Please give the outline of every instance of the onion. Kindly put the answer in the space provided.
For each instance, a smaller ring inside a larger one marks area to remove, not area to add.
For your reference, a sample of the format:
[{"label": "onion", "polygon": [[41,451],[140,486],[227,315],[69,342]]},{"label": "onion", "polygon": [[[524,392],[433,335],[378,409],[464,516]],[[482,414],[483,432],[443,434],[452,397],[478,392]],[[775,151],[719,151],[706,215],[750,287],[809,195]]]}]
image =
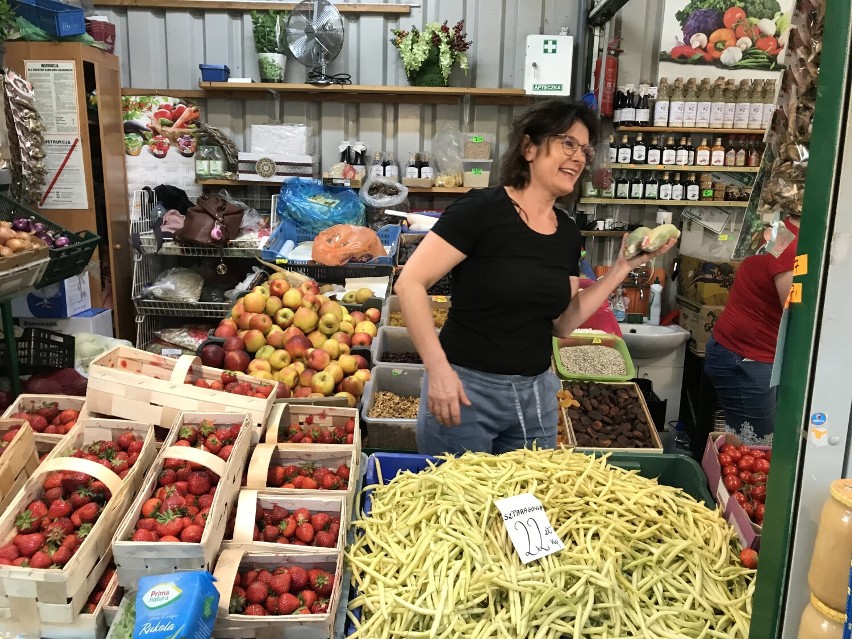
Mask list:
[{"label": "onion", "polygon": [[30,231],[33,233],[37,234],[45,232],[48,230],[46,225],[40,222],[36,222],[32,224]]},{"label": "onion", "polygon": [[7,246],[1,245],[0,246],[0,257],[8,257],[12,255],[13,255],[13,251],[9,248]]},{"label": "onion", "polygon": [[16,238],[14,238],[7,241],[6,248],[10,249],[13,253],[17,253],[26,250],[27,243],[23,240]]},{"label": "onion", "polygon": [[12,223],[12,227],[17,231],[24,231],[29,232],[31,228],[31,224],[29,219],[25,218],[15,218]]},{"label": "onion", "polygon": [[48,233],[44,232],[35,232],[35,236],[43,242],[49,247],[53,247],[53,239]]},{"label": "onion", "polygon": [[7,241],[16,237],[16,232],[9,227],[0,227],[0,245],[5,245]]},{"label": "onion", "polygon": [[60,236],[54,240],[53,244],[54,248],[63,248],[69,246],[71,243],[70,238],[66,236]]}]

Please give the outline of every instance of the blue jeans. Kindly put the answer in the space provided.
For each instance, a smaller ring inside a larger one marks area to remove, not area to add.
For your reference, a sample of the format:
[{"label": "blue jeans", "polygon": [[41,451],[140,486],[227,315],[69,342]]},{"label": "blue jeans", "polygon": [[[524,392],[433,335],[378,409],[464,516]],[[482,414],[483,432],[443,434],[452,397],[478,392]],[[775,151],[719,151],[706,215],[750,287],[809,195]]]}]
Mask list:
[{"label": "blue jeans", "polygon": [[557,441],[558,392],[562,385],[550,369],[537,376],[499,375],[481,372],[453,365],[471,402],[471,406],[461,405],[461,423],[457,426],[441,426],[428,409],[428,373],[424,376],[416,432],[418,451],[422,454],[436,455],[445,453],[460,454],[469,451],[498,454],[531,446],[534,441],[539,448],[555,448]]},{"label": "blue jeans", "polygon": [[774,428],[777,388],[769,388],[773,365],[744,358],[721,345],[711,336],[706,348],[704,370],[712,382],[725,418],[727,430],[736,434],[748,445],[771,443]]}]

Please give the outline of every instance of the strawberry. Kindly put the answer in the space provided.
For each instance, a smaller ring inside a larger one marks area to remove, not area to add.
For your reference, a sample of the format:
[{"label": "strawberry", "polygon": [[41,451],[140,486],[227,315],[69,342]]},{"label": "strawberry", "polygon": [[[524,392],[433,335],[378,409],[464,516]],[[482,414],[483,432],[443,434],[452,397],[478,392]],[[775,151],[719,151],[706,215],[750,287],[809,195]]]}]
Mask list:
[{"label": "strawberry", "polygon": [[284,615],[292,615],[301,605],[300,601],[294,594],[286,593],[279,598],[278,605],[279,614]]},{"label": "strawberry", "polygon": [[315,489],[319,488],[318,483],[311,477],[303,477],[302,486],[303,489]]},{"label": "strawberry", "polygon": [[250,570],[243,574],[242,579],[242,584],[244,588],[246,588],[257,580],[257,575],[259,573],[255,570]]},{"label": "strawberry", "polygon": [[278,603],[279,595],[269,595],[264,603],[264,606],[268,613],[272,615],[278,615]]},{"label": "strawberry", "polygon": [[250,603],[260,604],[264,603],[269,594],[269,589],[266,583],[255,581],[246,588],[246,600]]},{"label": "strawberry", "polygon": [[319,596],[330,597],[333,585],[333,576],[323,570],[317,569],[313,569],[308,572],[309,576],[311,587]]},{"label": "strawberry", "polygon": [[296,537],[300,540],[306,543],[311,543],[314,538],[314,530],[313,526],[309,523],[303,523],[297,527],[296,533]]},{"label": "strawberry", "polygon": [[44,404],[39,408],[34,413],[44,418],[49,422],[56,420],[60,416],[60,411],[57,403],[53,402]]},{"label": "strawberry", "polygon": [[136,439],[135,435],[131,432],[126,432],[119,435],[115,440],[118,445],[123,451],[127,451],[129,448],[131,443]]},{"label": "strawberry", "polygon": [[210,389],[220,391],[224,390],[224,384],[219,380],[215,380],[211,382],[210,381],[209,387]]},{"label": "strawberry", "polygon": [[300,591],[307,587],[309,578],[308,572],[303,568],[299,566],[290,567],[291,585],[291,589],[295,591]]},{"label": "strawberry", "polygon": [[310,609],[317,600],[318,599],[317,595],[314,591],[307,589],[300,591],[298,597],[302,603],[305,608]]},{"label": "strawberry", "polygon": [[34,431],[40,433],[44,432],[48,425],[47,420],[43,417],[39,415],[31,414],[27,419],[27,420]]},{"label": "strawberry", "polygon": [[270,581],[269,580],[268,587],[277,595],[281,595],[289,592],[291,583],[291,578],[288,572],[274,575]]},{"label": "strawberry", "polygon": [[319,547],[332,548],[335,546],[337,537],[329,532],[324,531],[317,532],[314,540],[314,544]]},{"label": "strawberry", "polygon": [[36,551],[30,559],[30,567],[37,569],[48,569],[53,563],[52,558],[46,552],[40,551]]},{"label": "strawberry", "polygon": [[185,543],[200,543],[204,532],[204,527],[200,525],[190,524],[184,528],[180,535],[180,540]]},{"label": "strawberry", "polygon": [[227,444],[222,447],[217,456],[227,462],[233,449],[233,444]]},{"label": "strawberry", "polygon": [[47,536],[47,542],[50,543],[60,544],[68,535],[72,535],[76,529],[70,518],[64,517],[63,518],[59,518],[50,523],[44,530],[44,532]]},{"label": "strawberry", "polygon": [[211,482],[209,476],[203,472],[193,472],[187,480],[187,488],[190,493],[197,496],[203,495],[209,492],[211,488]]},{"label": "strawberry", "polygon": [[61,567],[68,563],[73,555],[73,551],[67,547],[60,546],[52,555],[52,563],[53,563]]},{"label": "strawberry", "polygon": [[76,533],[76,535],[81,541],[87,537],[90,533],[93,527],[91,523],[85,523],[80,526]]},{"label": "strawberry", "polygon": [[135,439],[128,447],[127,451],[130,456],[134,455],[139,455],[144,447],[144,441],[140,439]]},{"label": "strawberry", "polygon": [[336,475],[343,481],[348,481],[350,477],[350,468],[345,464],[341,464],[336,471]]},{"label": "strawberry", "polygon": [[223,371],[221,375],[221,382],[226,385],[237,382],[237,376],[236,372],[230,371]]},{"label": "strawberry", "polygon": [[176,537],[180,534],[184,527],[183,520],[176,511],[168,510],[162,513],[157,516],[157,524],[155,532],[161,537],[171,536]]},{"label": "strawberry", "polygon": [[199,424],[198,428],[200,437],[206,438],[215,433],[216,429],[216,425],[210,420],[202,420]]},{"label": "strawberry", "polygon": [[92,501],[92,494],[90,490],[84,486],[80,486],[70,495],[69,501],[72,507],[76,510]]},{"label": "strawberry", "polygon": [[15,520],[15,527],[19,533],[24,534],[34,533],[41,529],[42,519],[43,518],[35,517],[30,510],[25,510],[19,514]]},{"label": "strawberry", "polygon": [[278,527],[273,525],[268,525],[264,527],[261,535],[264,542],[275,542],[279,536],[280,532]]},{"label": "strawberry", "polygon": [[62,499],[63,493],[61,487],[56,487],[45,490],[43,497],[46,503],[52,504],[56,500]]},{"label": "strawberry", "polygon": [[243,425],[238,423],[231,426],[229,430],[229,435],[228,437],[230,441],[235,441],[238,437],[240,433]]},{"label": "strawberry", "polygon": [[198,507],[203,510],[203,509],[207,508],[209,509],[212,505],[214,499],[214,495],[210,494],[207,494],[198,496]]},{"label": "strawberry", "polygon": [[143,529],[138,529],[134,531],[130,541],[148,542],[152,542],[156,541],[155,533],[151,531]]},{"label": "strawberry", "polygon": [[345,426],[345,432],[348,434],[354,434],[355,430],[355,422],[354,418],[349,418],[346,423]]},{"label": "strawberry", "polygon": [[92,523],[97,520],[100,512],[100,509],[98,505],[94,503],[89,503],[79,508],[72,514],[72,519],[74,515],[78,515],[81,523]]},{"label": "strawberry", "polygon": [[178,435],[178,439],[186,441],[193,445],[197,442],[198,434],[198,430],[191,426],[185,425],[180,428]]},{"label": "strawberry", "polygon": [[321,598],[310,608],[311,614],[327,614],[330,601],[326,598]]},{"label": "strawberry", "polygon": [[242,588],[236,586],[232,591],[229,603],[229,614],[242,614],[246,605],[245,592]]},{"label": "strawberry", "polygon": [[194,386],[200,388],[209,389],[210,385],[206,380],[202,379],[199,379],[195,381]]},{"label": "strawberry", "polygon": [[159,509],[162,504],[161,500],[154,498],[150,498],[144,502],[142,507],[141,512],[142,517],[151,517],[155,516]]},{"label": "strawberry", "polygon": [[55,488],[62,488],[62,481],[64,477],[64,473],[58,471],[56,472],[52,472],[48,474],[44,481],[43,486],[44,490],[49,490]]},{"label": "strawberry", "polygon": [[222,448],[222,443],[215,435],[211,435],[205,440],[204,445],[204,449],[213,454],[218,454]]},{"label": "strawberry", "polygon": [[3,442],[10,443],[21,429],[17,428],[13,428],[3,433],[2,440]]},{"label": "strawberry", "polygon": [[296,531],[297,525],[295,520],[292,516],[282,521],[279,525],[280,535],[287,538],[293,537]]},{"label": "strawberry", "polygon": [[149,518],[142,518],[137,521],[135,525],[135,529],[142,529],[154,532],[156,531],[157,521],[155,515]]},{"label": "strawberry", "polygon": [[323,480],[321,487],[322,489],[331,490],[337,490],[341,489],[341,480],[337,475],[333,474],[328,474]]},{"label": "strawberry", "polygon": [[255,616],[266,616],[269,614],[266,610],[262,605],[256,604],[249,604],[245,609],[242,614],[246,615]]},{"label": "strawberry", "polygon": [[81,538],[76,534],[70,534],[64,538],[60,544],[62,547],[66,547],[73,552],[79,547],[82,542]]},{"label": "strawberry", "polygon": [[21,553],[16,545],[12,543],[8,543],[0,548],[0,559],[4,559],[9,561],[13,561],[19,557]]},{"label": "strawberry", "polygon": [[267,583],[272,579],[273,575],[271,572],[265,569],[262,569],[258,571],[257,577],[257,581],[269,584]]},{"label": "strawberry", "polygon": [[177,480],[177,478],[175,470],[169,468],[165,468],[161,470],[158,476],[158,486],[168,486],[174,484]]},{"label": "strawberry", "polygon": [[60,424],[66,424],[72,421],[76,421],[79,416],[79,411],[72,409],[66,409],[61,411],[58,417]]},{"label": "strawberry", "polygon": [[186,507],[186,499],[176,492],[172,492],[166,496],[160,508],[161,512],[173,511],[177,514],[181,514]]},{"label": "strawberry", "polygon": [[317,442],[321,444],[333,444],[334,440],[333,433],[329,430],[324,430],[320,432]]},{"label": "strawberry", "polygon": [[346,430],[342,427],[335,427],[333,430],[333,437],[334,443],[341,444],[345,442],[346,438]]},{"label": "strawberry", "polygon": [[331,522],[331,517],[326,513],[317,513],[311,516],[311,524],[316,531],[326,531]]},{"label": "strawberry", "polygon": [[280,487],[286,482],[285,469],[280,466],[270,466],[267,475],[267,485],[271,487]]},{"label": "strawberry", "polygon": [[[19,557],[11,562],[11,565],[23,567],[29,567],[29,557]],[[2,561],[7,561],[6,559]]]}]

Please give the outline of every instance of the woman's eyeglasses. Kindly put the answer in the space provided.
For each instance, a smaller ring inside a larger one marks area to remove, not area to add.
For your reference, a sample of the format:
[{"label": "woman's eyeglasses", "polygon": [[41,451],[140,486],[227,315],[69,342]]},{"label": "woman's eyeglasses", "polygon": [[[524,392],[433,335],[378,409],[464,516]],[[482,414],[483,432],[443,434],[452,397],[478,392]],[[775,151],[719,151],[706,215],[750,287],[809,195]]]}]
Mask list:
[{"label": "woman's eyeglasses", "polygon": [[586,163],[591,164],[595,157],[596,153],[594,147],[590,145],[582,145],[572,136],[565,134],[559,134],[551,136],[561,140],[563,150],[566,156],[570,158],[574,156],[578,150],[582,150]]}]

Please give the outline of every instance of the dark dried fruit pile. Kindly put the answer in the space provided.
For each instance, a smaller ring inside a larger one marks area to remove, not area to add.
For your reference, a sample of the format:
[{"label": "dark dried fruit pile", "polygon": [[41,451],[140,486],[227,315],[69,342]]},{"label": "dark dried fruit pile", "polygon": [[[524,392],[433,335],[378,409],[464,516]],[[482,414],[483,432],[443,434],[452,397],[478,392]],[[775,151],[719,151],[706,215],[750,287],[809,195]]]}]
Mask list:
[{"label": "dark dried fruit pile", "polygon": [[651,436],[648,420],[635,387],[619,385],[600,384],[589,382],[573,382],[567,388],[581,406],[565,409],[566,415],[570,418],[576,438],[578,447],[610,448],[651,448],[656,445]]},{"label": "dark dried fruit pile", "polygon": [[417,352],[410,352],[398,353],[384,352],[382,355],[382,361],[389,363],[416,364],[422,364],[422,360]]}]

